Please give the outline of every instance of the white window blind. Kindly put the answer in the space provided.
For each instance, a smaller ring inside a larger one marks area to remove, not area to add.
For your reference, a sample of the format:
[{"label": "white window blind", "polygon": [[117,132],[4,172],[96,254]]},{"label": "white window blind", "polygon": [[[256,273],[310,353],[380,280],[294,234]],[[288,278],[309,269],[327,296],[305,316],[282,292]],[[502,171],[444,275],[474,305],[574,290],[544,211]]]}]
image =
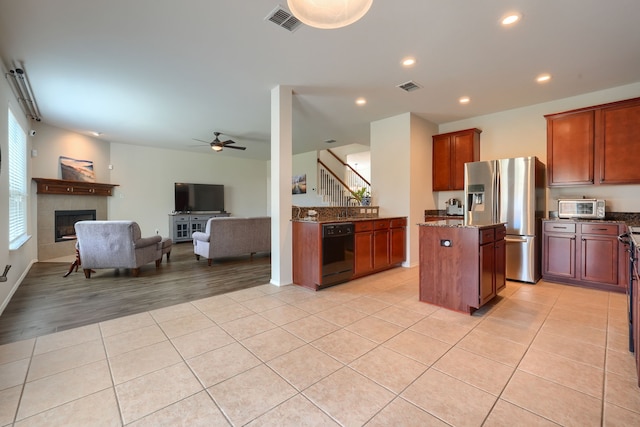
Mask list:
[{"label": "white window blind", "polygon": [[16,249],[27,240],[27,208],[28,196],[27,177],[26,134],[9,108],[8,115],[8,165],[9,187],[9,249]]}]

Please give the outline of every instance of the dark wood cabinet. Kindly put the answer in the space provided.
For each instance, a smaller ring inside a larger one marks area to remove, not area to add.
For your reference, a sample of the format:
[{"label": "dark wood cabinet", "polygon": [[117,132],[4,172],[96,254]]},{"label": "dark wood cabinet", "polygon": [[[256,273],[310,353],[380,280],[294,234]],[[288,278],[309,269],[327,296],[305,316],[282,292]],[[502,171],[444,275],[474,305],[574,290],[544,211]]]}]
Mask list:
[{"label": "dark wood cabinet", "polygon": [[640,168],[628,160],[635,157],[640,149],[640,98],[636,99],[603,107],[596,117],[596,129],[602,132],[596,134],[596,140],[598,144],[596,154],[599,162],[600,184],[621,184],[640,183]]},{"label": "dark wood cabinet", "polygon": [[302,286],[312,289],[317,290],[321,283],[322,267],[322,235],[321,224],[316,222],[306,222],[294,221],[292,225],[292,263],[293,283]]},{"label": "dark wood cabinet", "polygon": [[406,255],[406,218],[397,218],[390,221],[390,234],[389,238],[390,250],[390,265],[396,265],[405,261]]},{"label": "dark wood cabinet", "polygon": [[600,225],[588,224],[581,224],[581,247],[580,268],[581,272],[580,279],[586,281],[596,282],[614,285],[618,285],[618,262],[619,258],[624,252],[620,253],[620,245],[617,238],[618,234],[618,226],[613,224]]},{"label": "dark wood cabinet", "polygon": [[109,184],[92,182],[88,182],[64,180],[41,178],[32,178],[37,184],[37,194],[44,194],[69,195],[113,196],[113,188],[119,185],[115,184]]},{"label": "dark wood cabinet", "polygon": [[373,265],[376,270],[385,268],[390,265],[390,260],[389,225],[389,220],[374,220],[373,245]]},{"label": "dark wood cabinet", "polygon": [[406,225],[407,221],[406,217],[369,220],[360,220],[355,222],[355,256],[354,278],[377,272],[399,265],[405,260]]},{"label": "dark wood cabinet", "polygon": [[373,270],[373,248],[374,244],[373,239],[373,221],[359,221],[355,223],[354,250],[354,276],[360,276],[368,274]]},{"label": "dark wood cabinet", "polygon": [[501,224],[485,227],[458,227],[445,225],[421,225],[420,230],[420,300],[457,311],[470,313],[481,307],[496,296],[506,285],[505,270],[506,261],[505,226]]},{"label": "dark wood cabinet", "polygon": [[436,135],[432,137],[433,144],[432,169],[432,187],[433,191],[464,190],[464,163],[478,161],[480,153],[480,136],[481,130],[475,128],[460,131]]},{"label": "dark wood cabinet", "polygon": [[576,279],[576,274],[575,264],[576,262],[576,223],[551,221],[544,223],[543,232],[543,263],[542,270],[544,279],[555,278],[559,278]]},{"label": "dark wood cabinet", "polygon": [[595,115],[593,111],[584,111],[582,112],[562,114],[547,117],[547,151],[548,185],[553,186],[594,184],[594,159],[595,151],[594,128]]},{"label": "dark wood cabinet", "polygon": [[496,295],[495,288],[495,248],[493,242],[488,244],[484,244],[480,246],[480,305],[483,305],[490,300]]},{"label": "dark wood cabinet", "polygon": [[629,100],[589,107],[556,114],[545,115],[547,122],[547,160],[548,182],[549,187],[558,186],[588,185],[597,184],[629,184],[640,183],[640,169],[627,160],[640,150],[640,97]]},{"label": "dark wood cabinet", "polygon": [[617,223],[553,220],[543,222],[543,278],[547,280],[621,292],[626,291],[627,283],[627,263],[624,246],[616,237],[623,232],[625,225]]},{"label": "dark wood cabinet", "polygon": [[495,231],[496,235],[494,244],[495,258],[495,290],[496,294],[503,290],[506,286],[506,227],[497,227]]},{"label": "dark wood cabinet", "polygon": [[495,227],[484,229],[480,231],[480,305],[483,305],[497,295],[497,293],[506,287],[506,229],[504,225],[500,225]]}]

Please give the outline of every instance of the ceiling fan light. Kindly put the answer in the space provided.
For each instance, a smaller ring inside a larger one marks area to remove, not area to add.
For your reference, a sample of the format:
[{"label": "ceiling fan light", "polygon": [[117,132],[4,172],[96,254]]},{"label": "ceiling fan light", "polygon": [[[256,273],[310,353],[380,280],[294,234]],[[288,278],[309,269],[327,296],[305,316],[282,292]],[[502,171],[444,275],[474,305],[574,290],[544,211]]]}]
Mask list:
[{"label": "ceiling fan light", "polygon": [[217,152],[222,151],[222,147],[217,145],[213,145],[211,146],[212,150],[213,150]]},{"label": "ceiling fan light", "polygon": [[287,0],[288,6],[294,16],[301,21],[306,24],[313,27],[323,29],[331,29],[340,28],[351,24],[362,18],[368,11],[372,4],[372,0]]}]

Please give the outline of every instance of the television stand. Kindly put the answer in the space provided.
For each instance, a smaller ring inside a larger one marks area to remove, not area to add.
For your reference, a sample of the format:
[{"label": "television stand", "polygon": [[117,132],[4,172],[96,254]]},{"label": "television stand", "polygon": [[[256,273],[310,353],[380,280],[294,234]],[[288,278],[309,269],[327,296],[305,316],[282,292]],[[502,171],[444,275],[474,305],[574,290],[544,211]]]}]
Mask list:
[{"label": "television stand", "polygon": [[183,242],[192,240],[192,234],[195,232],[200,232],[205,230],[206,224],[209,219],[215,217],[229,217],[231,213],[225,212],[219,212],[215,213],[175,213],[169,214],[169,228],[171,237],[174,242]]}]

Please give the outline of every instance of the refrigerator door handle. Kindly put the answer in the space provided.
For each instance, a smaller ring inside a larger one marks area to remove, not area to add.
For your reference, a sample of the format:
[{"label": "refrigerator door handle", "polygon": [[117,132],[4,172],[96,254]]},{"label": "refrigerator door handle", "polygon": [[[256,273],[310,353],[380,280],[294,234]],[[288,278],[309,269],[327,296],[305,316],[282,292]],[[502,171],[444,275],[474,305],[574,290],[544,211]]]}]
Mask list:
[{"label": "refrigerator door handle", "polygon": [[501,218],[500,219],[501,205],[501,185],[499,163],[496,167],[497,172],[496,174],[495,181],[496,191],[495,196],[495,201],[493,209],[493,222],[495,223],[500,222]]},{"label": "refrigerator door handle", "polygon": [[527,239],[525,238],[519,238],[505,237],[505,242],[516,243],[523,243],[527,242]]}]

